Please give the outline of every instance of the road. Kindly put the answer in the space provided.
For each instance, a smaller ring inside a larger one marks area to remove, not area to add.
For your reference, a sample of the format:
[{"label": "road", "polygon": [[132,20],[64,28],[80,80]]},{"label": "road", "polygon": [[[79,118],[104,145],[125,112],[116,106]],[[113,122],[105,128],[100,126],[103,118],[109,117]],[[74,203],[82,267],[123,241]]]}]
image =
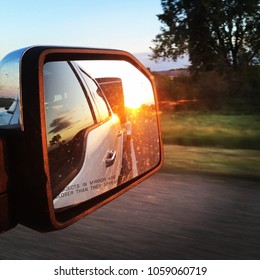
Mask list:
[{"label": "road", "polygon": [[73,225],[63,230],[44,234],[36,232],[19,225],[15,229],[0,235],[0,259],[260,259],[260,186],[259,182],[220,177],[216,177],[201,175],[171,174],[157,173],[149,179],[127,193]]},{"label": "road", "polygon": [[159,164],[160,157],[159,135],[156,116],[154,106],[151,107],[143,105],[143,108],[138,110],[129,109],[127,114],[128,124],[125,124],[125,127],[129,134],[126,132],[125,137],[123,157],[121,175],[119,179],[119,184],[148,171]]}]

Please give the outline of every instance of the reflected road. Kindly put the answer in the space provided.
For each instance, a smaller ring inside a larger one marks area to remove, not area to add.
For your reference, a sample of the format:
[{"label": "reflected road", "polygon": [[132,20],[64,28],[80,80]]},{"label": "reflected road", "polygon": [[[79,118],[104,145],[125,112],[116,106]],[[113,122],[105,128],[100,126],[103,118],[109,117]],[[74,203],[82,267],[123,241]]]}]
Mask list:
[{"label": "reflected road", "polygon": [[112,202],[70,227],[60,231],[42,234],[20,226],[10,231],[0,235],[0,259],[6,259],[260,259],[260,186],[258,182],[220,177],[214,177],[198,175],[171,174],[157,173],[149,179]]}]

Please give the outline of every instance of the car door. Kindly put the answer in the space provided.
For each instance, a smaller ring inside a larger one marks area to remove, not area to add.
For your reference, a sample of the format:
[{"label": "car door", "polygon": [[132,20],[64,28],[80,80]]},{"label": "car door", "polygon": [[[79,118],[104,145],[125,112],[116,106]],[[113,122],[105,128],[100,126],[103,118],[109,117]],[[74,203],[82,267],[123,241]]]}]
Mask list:
[{"label": "car door", "polygon": [[48,149],[48,157],[54,207],[56,209],[72,206],[95,197],[117,186],[121,170],[122,161],[123,137],[119,119],[115,116],[98,86],[92,78],[85,73],[81,73],[79,68],[74,63],[68,62],[51,62],[45,64],[44,69],[45,104],[46,130]]}]

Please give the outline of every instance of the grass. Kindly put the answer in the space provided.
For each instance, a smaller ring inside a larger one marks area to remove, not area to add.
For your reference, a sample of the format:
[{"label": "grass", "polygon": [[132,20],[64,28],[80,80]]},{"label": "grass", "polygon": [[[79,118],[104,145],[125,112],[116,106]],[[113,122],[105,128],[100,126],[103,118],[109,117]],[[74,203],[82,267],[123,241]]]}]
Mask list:
[{"label": "grass", "polygon": [[164,165],[162,169],[164,172],[173,173],[179,172],[190,173],[203,173],[229,176],[245,178],[260,179],[260,151],[249,150],[233,149],[211,148],[189,147],[174,145],[164,145],[164,157],[165,155]]},{"label": "grass", "polygon": [[165,155],[165,162],[163,167],[163,171],[168,172],[190,172],[213,174],[260,179],[260,116],[246,115],[224,115],[196,113],[182,113],[172,114],[162,113],[161,118],[161,122]]},{"label": "grass", "polygon": [[166,144],[203,147],[218,147],[232,149],[245,149],[260,150],[260,115],[228,115],[193,113],[175,113],[177,114],[162,113],[161,118],[163,141]]}]

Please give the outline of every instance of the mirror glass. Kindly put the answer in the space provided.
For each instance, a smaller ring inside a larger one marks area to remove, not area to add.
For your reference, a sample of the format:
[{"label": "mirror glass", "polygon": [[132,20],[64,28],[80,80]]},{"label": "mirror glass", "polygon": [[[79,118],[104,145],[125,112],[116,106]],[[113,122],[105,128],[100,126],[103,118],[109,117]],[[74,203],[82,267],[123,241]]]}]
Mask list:
[{"label": "mirror glass", "polygon": [[123,61],[56,61],[44,63],[44,86],[46,133],[46,142],[48,153],[49,171],[54,207],[57,211],[70,207],[89,200],[121,185],[152,169],[158,165],[160,160],[160,146],[157,115],[155,107],[155,100],[152,86],[150,80],[141,72],[130,63]]}]

